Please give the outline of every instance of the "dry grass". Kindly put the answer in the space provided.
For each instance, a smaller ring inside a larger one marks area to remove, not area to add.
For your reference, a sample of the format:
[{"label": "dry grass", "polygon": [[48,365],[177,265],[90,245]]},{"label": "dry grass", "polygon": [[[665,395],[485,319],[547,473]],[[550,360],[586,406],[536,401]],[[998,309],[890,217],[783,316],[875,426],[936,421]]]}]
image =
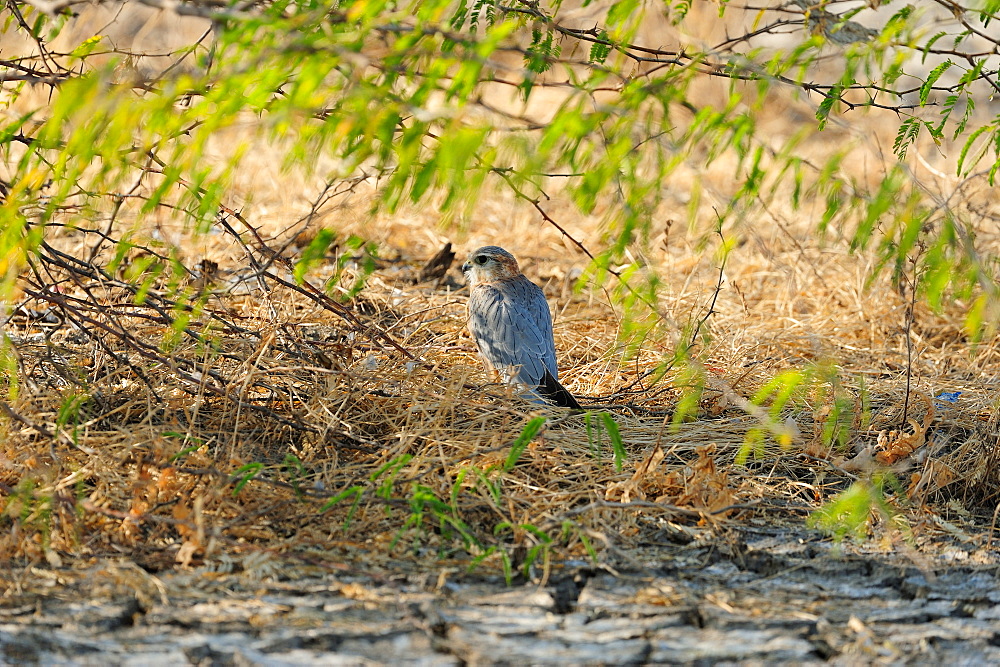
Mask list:
[{"label": "dry grass", "polygon": [[[617,553],[664,521],[728,526],[752,520],[795,521],[874,469],[853,458],[866,447],[878,453],[896,441],[906,395],[905,298],[882,281],[865,290],[866,259],[762,223],[731,259],[714,314],[705,325],[713,338],[699,352],[710,378],[697,417],[671,428],[670,417],[687,380],[674,370],[656,384],[643,377],[672,353],[671,339],[649,341],[634,359],[624,359],[617,343],[619,315],[601,291],[576,293],[569,287],[583,260],[564,251],[557,236],[517,210],[512,236],[489,218],[512,204],[501,196],[483,203],[485,223],[461,236],[462,249],[499,238],[521,256],[528,275],[545,286],[556,314],[556,336],[565,383],[584,400],[614,414],[629,456],[623,470],[616,470],[608,437],[582,417],[556,413],[510,472],[501,471],[511,444],[535,412],[483,374],[464,328],[464,297],[455,269],[440,286],[413,283],[421,265],[445,234],[425,227],[426,211],[409,211],[367,227],[387,258],[348,309],[358,323],[347,320],[326,299],[253,278],[228,235],[216,235],[182,258],[190,267],[206,256],[220,263],[202,325],[212,312],[215,353],[188,337],[157,357],[169,328],[147,308],[136,308],[122,286],[49,270],[62,295],[86,300],[67,305],[112,328],[84,334],[67,322],[59,306],[25,297],[8,333],[16,343],[23,388],[7,416],[0,471],[8,527],[0,541],[2,556],[63,562],[124,553],[150,570],[201,563],[237,568],[264,553],[329,564],[347,559],[390,565],[414,556],[441,558],[498,545],[516,561],[548,534],[561,557],[586,557],[588,544]],[[997,455],[997,340],[972,347],[961,327],[962,303],[941,314],[919,309],[914,330],[913,390],[907,416],[922,425],[929,412],[920,395],[962,391],[956,404],[934,403],[924,444],[892,461],[904,492],[894,503],[911,521],[932,515],[986,527],[1000,490]],[[835,399],[829,383],[817,383],[779,416],[794,423],[799,434],[786,449],[770,443],[743,465],[734,463],[757,420],[738,406],[777,373],[818,365],[838,366],[842,394],[857,412],[844,449],[823,445],[822,427]],[[714,259],[695,253],[684,233],[672,228],[653,260],[668,278],[663,308],[679,324],[702,318],[714,293]],[[78,231],[58,239],[57,245],[79,257],[93,238]],[[441,524],[441,516],[461,522],[469,543]],[[374,330],[385,332],[414,358],[388,347]],[[359,491],[328,508],[328,501],[353,488]],[[443,504],[417,506],[421,492]],[[590,233],[583,223],[570,229],[583,238]],[[501,565],[494,554],[482,566]]]},{"label": "dry grass", "polygon": [[[300,244],[285,245],[307,227],[329,226],[376,242],[381,260],[366,289],[342,311],[334,300],[279,284],[289,276],[280,263],[268,267],[275,277],[258,279],[240,245],[226,232],[196,238],[164,214],[139,232],[177,248],[186,267],[211,259],[220,270],[192,287],[212,291],[205,311],[194,319],[211,340],[184,337],[164,348],[171,329],[154,308],[170,304],[155,294],[140,308],[123,284],[44,263],[26,282],[59,286],[49,301],[26,293],[7,329],[18,356],[21,388],[1,426],[0,487],[5,515],[0,557],[60,564],[123,554],[151,570],[204,563],[208,567],[258,567],[260,553],[332,566],[345,560],[373,567],[402,567],[403,561],[487,555],[482,567],[501,567],[501,552],[518,561],[549,537],[559,557],[616,554],[664,525],[797,521],[852,483],[874,473],[873,455],[888,452],[902,490],[892,500],[921,541],[947,530],[963,531],[991,559],[996,553],[978,532],[989,527],[1000,496],[997,395],[1000,341],[993,333],[974,346],[961,325],[968,305],[954,301],[939,313],[918,306],[912,333],[915,354],[908,360],[905,328],[907,296],[883,277],[868,285],[872,256],[848,254],[837,237],[819,243],[811,233],[821,202],[797,212],[761,208],[758,219],[733,232],[743,243],[729,258],[721,291],[696,352],[709,379],[696,416],[672,427],[671,416],[690,379],[675,367],[654,385],[650,376],[683,340],[681,331],[707,314],[718,280],[718,260],[684,229],[686,193],[697,178],[708,193],[698,218],[713,219],[712,206],[727,196],[735,161],[723,157],[705,172],[685,165],[667,187],[672,194],[657,215],[646,263],[665,277],[661,312],[676,324],[672,335],[646,341],[635,357],[624,357],[619,342],[621,312],[603,289],[572,290],[585,261],[556,230],[541,223],[534,211],[501,191],[487,195],[465,226],[442,227],[434,203],[371,218],[369,184],[363,184],[316,215],[307,216],[319,183],[304,174],[277,172],[281,148],[260,143],[240,169],[231,197],[268,243],[293,259]],[[551,299],[564,384],[587,404],[614,413],[629,457],[620,471],[597,420],[555,412],[512,470],[502,471],[511,445],[536,411],[483,374],[464,326],[464,292],[456,269],[439,285],[414,282],[421,266],[448,239],[463,253],[487,242],[507,246]],[[836,385],[817,381],[778,416],[798,433],[786,448],[769,441],[743,464],[735,463],[760,420],[739,405],[782,371],[836,368]],[[858,182],[882,173],[892,130],[863,117],[855,128],[835,127],[815,141],[816,160],[847,140],[856,142]],[[962,206],[976,214],[981,251],[999,254],[998,203],[980,181],[958,184],[942,180],[934,186],[946,196],[960,190]],[[597,250],[603,239],[599,215],[580,218],[553,185],[547,211],[584,244]],[[823,427],[837,399],[854,409],[843,447],[824,445]],[[83,258],[96,241],[92,233],[52,229],[53,246]],[[786,101],[775,117],[809,119],[811,111],[800,102]],[[962,392],[955,403],[922,400],[943,392]],[[67,319],[70,311],[91,318],[82,331]],[[333,272],[332,265],[309,277],[317,285]],[[879,535],[900,534],[875,516]],[[351,285],[355,262],[339,282]]]}]

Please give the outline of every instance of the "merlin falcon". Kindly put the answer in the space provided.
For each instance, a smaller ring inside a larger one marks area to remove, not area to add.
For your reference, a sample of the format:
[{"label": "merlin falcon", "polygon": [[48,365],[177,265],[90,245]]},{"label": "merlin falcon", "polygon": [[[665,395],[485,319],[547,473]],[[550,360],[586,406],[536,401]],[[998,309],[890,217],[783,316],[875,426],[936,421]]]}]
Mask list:
[{"label": "merlin falcon", "polygon": [[487,367],[501,375],[507,382],[522,387],[533,402],[548,402],[564,408],[582,409],[578,402],[559,382],[551,314],[542,290],[522,274],[514,256],[498,246],[485,246],[473,251],[462,268],[470,287],[468,306],[468,328]]}]

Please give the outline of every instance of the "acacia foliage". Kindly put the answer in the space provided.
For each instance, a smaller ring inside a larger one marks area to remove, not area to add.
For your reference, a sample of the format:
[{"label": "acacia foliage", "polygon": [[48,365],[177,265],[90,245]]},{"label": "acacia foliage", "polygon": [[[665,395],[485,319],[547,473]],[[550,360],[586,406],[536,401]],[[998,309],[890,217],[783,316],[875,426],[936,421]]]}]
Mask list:
[{"label": "acacia foliage", "polygon": [[[441,193],[445,215],[468,215],[485,187],[509,188],[545,216],[543,203],[556,175],[561,191],[585,215],[600,209],[609,231],[605,246],[595,249],[592,276],[602,281],[631,245],[644,243],[672,173],[683,163],[705,166],[722,155],[736,155],[738,166],[729,199],[713,220],[697,217],[697,191],[692,201],[692,227],[698,234],[720,229],[734,237],[763,200],[786,196],[796,209],[806,201],[826,202],[814,228],[822,235],[836,228],[854,249],[877,248],[880,268],[901,272],[918,255],[925,294],[933,304],[954,293],[977,296],[967,324],[975,332],[997,299],[996,263],[981,252],[960,213],[914,187],[905,164],[918,137],[928,135],[951,154],[958,176],[995,181],[1000,162],[1000,116],[986,112],[997,91],[998,0],[969,3],[938,0],[919,7],[902,3],[770,2],[758,6],[710,5],[720,22],[742,11],[742,31],[701,47],[669,42],[706,14],[704,4],[681,0],[661,4],[627,0],[603,4],[597,21],[574,19],[569,3],[528,0],[292,1],[225,3],[203,0],[170,3],[167,10],[206,20],[202,38],[172,53],[170,66],[145,66],[146,53],[120,51],[98,34],[57,53],[51,43],[83,4],[78,0],[10,0],[5,8],[4,39],[18,34],[31,44],[24,56],[2,60],[0,77],[8,110],[0,126],[0,145],[4,150],[0,246],[6,295],[54,222],[104,228],[123,200],[138,201],[138,218],[166,205],[186,217],[191,234],[204,233],[231,202],[226,190],[242,156],[238,145],[225,165],[202,159],[212,138],[251,115],[262,133],[287,145],[287,166],[313,167],[319,154],[337,158],[323,179],[330,185],[366,176],[378,184],[377,205],[388,210]],[[859,184],[841,169],[842,152],[816,162],[801,151],[801,131],[777,146],[757,129],[766,104],[786,90],[813,104],[816,119],[808,134],[867,110],[890,117],[899,127],[893,149],[899,163],[886,169],[874,187]],[[655,309],[658,280],[652,272],[626,270],[617,274],[627,305]],[[692,84],[709,77],[728,81],[729,100],[722,106],[700,102]],[[653,19],[677,26],[661,46],[644,38],[643,26]],[[17,102],[28,90],[50,89],[35,107]],[[547,95],[548,114],[526,111],[538,95]],[[150,7],[167,7],[161,0],[133,0]],[[516,96],[526,105],[496,102]]]}]

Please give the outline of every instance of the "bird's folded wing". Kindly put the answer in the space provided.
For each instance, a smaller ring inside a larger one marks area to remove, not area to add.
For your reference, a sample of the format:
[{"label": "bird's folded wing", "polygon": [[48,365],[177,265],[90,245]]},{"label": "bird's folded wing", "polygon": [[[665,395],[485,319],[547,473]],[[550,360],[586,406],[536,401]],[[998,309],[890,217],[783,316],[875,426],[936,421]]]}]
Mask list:
[{"label": "bird's folded wing", "polygon": [[[531,387],[541,384],[547,371],[556,376],[555,352],[551,334],[551,320],[544,297],[539,290],[536,294],[516,284],[509,283],[500,289],[490,285],[479,285],[470,296],[469,311],[469,326],[481,353],[495,370],[512,373],[512,378],[521,384]],[[536,287],[525,279],[524,283]],[[539,309],[539,304],[544,310],[544,314]]]}]

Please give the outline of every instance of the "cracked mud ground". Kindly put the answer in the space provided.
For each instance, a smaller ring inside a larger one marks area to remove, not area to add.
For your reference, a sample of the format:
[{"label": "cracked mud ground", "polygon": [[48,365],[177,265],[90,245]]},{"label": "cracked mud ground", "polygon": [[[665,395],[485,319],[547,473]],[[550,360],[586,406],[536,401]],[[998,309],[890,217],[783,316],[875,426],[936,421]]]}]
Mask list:
[{"label": "cracked mud ground", "polygon": [[262,578],[197,570],[150,575],[130,562],[97,562],[84,572],[30,568],[19,573],[21,594],[7,594],[0,610],[0,661],[10,664],[197,664],[201,665],[294,664],[620,664],[665,663],[1000,664],[1000,585],[996,566],[971,565],[970,553],[955,548],[919,560],[883,555],[839,554],[830,543],[805,533],[790,538],[786,530],[750,530],[702,545],[629,550],[615,570],[578,562],[553,566],[545,582],[505,584],[455,567],[428,573],[413,568],[374,572],[353,565],[340,570],[292,563]]}]

